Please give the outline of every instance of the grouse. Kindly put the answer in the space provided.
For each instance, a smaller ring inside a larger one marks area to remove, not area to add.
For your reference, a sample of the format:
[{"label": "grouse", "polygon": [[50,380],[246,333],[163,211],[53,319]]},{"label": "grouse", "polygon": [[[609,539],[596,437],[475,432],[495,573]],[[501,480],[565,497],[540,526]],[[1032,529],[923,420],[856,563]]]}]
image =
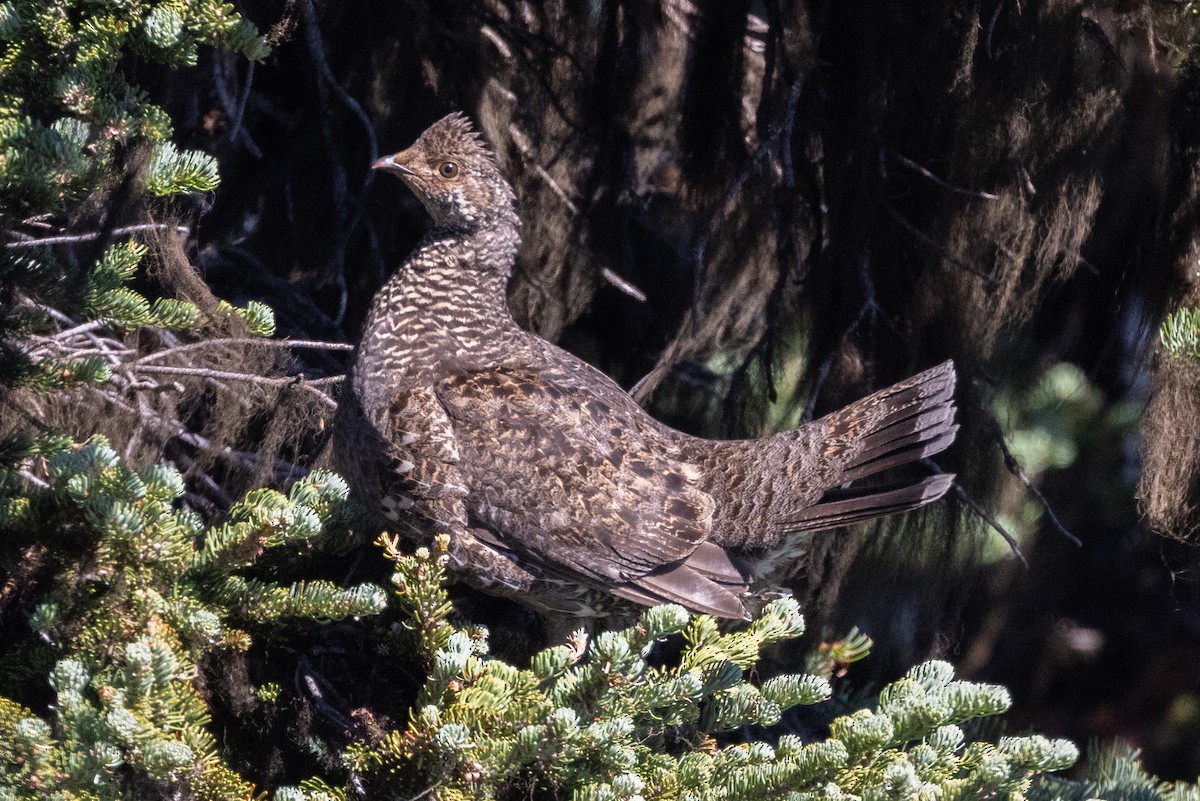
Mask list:
[{"label": "grouse", "polygon": [[448,534],[451,573],[486,593],[515,598],[548,612],[597,617],[634,604],[676,603],[725,618],[744,618],[754,579],[793,554],[797,536],[913,509],[942,497],[953,477],[943,473],[891,486],[848,487],[855,480],[941,452],[955,437],[954,366],[949,361],[803,426],[762,440],[714,441],[685,435],[653,419],[614,381],[570,353],[518,327],[507,308],[506,289],[520,241],[514,194],[492,154],[466,117],[455,112],[433,124],[406,150],[376,160],[372,168],[396,174],[425,206],[434,224],[399,271],[375,297],[335,423],[335,461],[358,497],[385,520],[426,542],[436,533]]}]

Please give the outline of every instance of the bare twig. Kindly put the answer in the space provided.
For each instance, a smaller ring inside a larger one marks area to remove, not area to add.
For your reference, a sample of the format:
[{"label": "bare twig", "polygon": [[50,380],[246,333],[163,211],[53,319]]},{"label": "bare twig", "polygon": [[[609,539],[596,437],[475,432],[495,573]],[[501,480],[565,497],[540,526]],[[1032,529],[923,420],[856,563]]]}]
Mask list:
[{"label": "bare twig", "polygon": [[35,475],[27,469],[22,469],[18,472],[25,480],[41,489],[50,489],[50,484]]},{"label": "bare twig", "polygon": [[[108,402],[130,414],[137,416],[149,430],[159,432],[167,437],[176,439],[237,468],[253,473],[258,470],[259,460],[256,454],[224,446],[217,445],[207,438],[190,430],[179,421],[165,417],[154,410],[140,398],[136,409],[115,393],[96,388],[95,392]],[[298,474],[302,476],[309,472],[305,467],[281,459],[275,459],[273,467],[276,477],[286,479]]]},{"label": "bare twig", "polygon": [[1000,196],[988,192],[967,189],[955,186],[945,181],[920,164],[890,148],[886,151],[901,164],[915,171],[936,185],[953,193],[988,200],[997,200]]},{"label": "bare twig", "polygon": [[[379,154],[377,140],[372,123],[360,104],[339,83],[330,68],[320,38],[320,30],[316,23],[314,10],[311,1],[300,4],[307,27],[307,42],[309,49],[322,80],[359,121],[368,140],[369,155],[373,158]],[[369,183],[373,174],[369,169],[363,189]]]},{"label": "bare twig", "polygon": [[[104,236],[104,232],[87,232],[85,233],[26,239],[21,241],[4,243],[5,249],[20,249],[62,244],[71,244],[94,241]],[[111,229],[106,235],[116,237],[144,231],[172,229],[185,236],[191,234],[191,229],[184,226],[178,226],[166,224],[148,223]]]},{"label": "bare twig", "polygon": [[134,370],[153,374],[176,375],[250,383],[268,386],[277,386],[294,385],[312,388],[314,393],[328,406],[336,408],[336,402],[331,398],[316,390],[316,386],[342,380],[341,376],[321,379],[309,381],[302,376],[280,377],[271,377],[204,368],[138,364],[129,366]]},{"label": "bare twig", "polygon": [[247,64],[246,75],[233,117],[231,121],[229,137],[231,141],[236,141],[240,133],[244,114],[253,82],[255,63],[252,59]]},{"label": "bare twig", "polygon": [[1043,494],[1031,481],[1021,465],[1009,448],[1001,432],[997,428],[995,432],[995,439],[1002,453],[1006,468],[1011,474],[1018,478],[1045,512],[1051,524],[1069,541],[1078,547],[1082,547],[1082,541],[1068,529],[1060,520]]},{"label": "bare twig", "polygon": [[100,328],[106,325],[108,321],[102,320],[95,320],[90,322],[80,324],[71,328],[61,331],[54,335],[53,339],[61,341],[75,335],[87,333]]},{"label": "bare twig", "polygon": [[671,368],[669,363],[657,365],[652,369],[629,388],[628,393],[634,400],[640,404],[644,401],[647,388],[652,386],[669,373]]},{"label": "bare twig", "polygon": [[234,501],[209,474],[200,467],[196,459],[183,452],[179,453],[171,459],[182,468],[183,475],[201,490],[208,492],[207,496],[192,491],[186,492],[184,496],[185,502],[206,510],[207,514],[211,515],[221,510],[227,510],[233,505]]},{"label": "bare twig", "polygon": [[[579,211],[578,206],[563,187],[547,172],[538,159],[525,133],[514,124],[510,124],[507,129],[511,140],[526,163],[532,166],[534,170],[573,215],[577,215]],[[517,96],[493,79],[489,81],[488,86],[501,95],[509,102],[515,106],[517,102]]]},{"label": "bare twig", "polygon": [[253,61],[249,62],[246,77],[237,100],[232,97],[230,84],[235,81],[236,75],[230,76],[226,74],[226,65],[229,60],[225,55],[218,55],[213,61],[214,80],[213,85],[218,95],[218,99],[228,115],[230,122],[227,138],[231,142],[237,142],[239,137],[248,151],[256,158],[261,158],[262,153],[247,131],[242,129],[242,121],[252,84],[255,65]]},{"label": "bare twig", "polygon": [[318,710],[330,721],[348,731],[351,727],[350,719],[325,698],[327,692],[333,701],[344,709],[349,707],[342,696],[338,694],[334,686],[312,667],[311,662],[307,656],[302,656],[297,665],[295,679],[297,689],[302,691],[306,689],[309,696]]},{"label": "bare twig", "polygon": [[618,290],[640,302],[647,302],[647,297],[643,291],[617,274],[609,268],[606,267],[601,270],[601,274],[604,279]]},{"label": "bare twig", "polygon": [[441,779],[411,798],[409,801],[418,801],[432,793],[441,786],[442,782]]},{"label": "bare twig", "polygon": [[[957,497],[1001,536],[1009,546],[1015,557],[1028,569],[1028,563],[1023,554],[1015,537],[1002,526],[992,515],[970,496],[962,486],[957,481],[953,481],[951,487]],[[920,462],[936,473],[945,473],[932,459],[927,458]]]},{"label": "bare twig", "polygon": [[58,322],[66,325],[75,326],[78,322],[59,310],[51,306],[41,303],[22,293],[18,293],[18,300],[21,304],[29,306],[45,314]]},{"label": "bare twig", "polygon": [[[323,113],[320,117],[320,129],[331,167],[336,213],[337,248],[334,260],[336,281],[339,288],[339,311],[334,321],[337,326],[341,324],[348,302],[345,275],[345,251],[351,234],[363,219],[364,212],[360,197],[348,193],[346,170],[341,161],[329,115]],[[317,90],[323,106],[329,90],[359,120],[368,139],[368,158],[362,161],[364,168],[369,160],[375,158],[379,151],[376,135],[372,123],[362,107],[338,82],[328,63],[312,0],[305,0],[300,5],[305,24],[305,41],[318,74]],[[364,178],[360,186],[359,195],[365,194],[374,180],[374,170],[366,169]],[[353,208],[353,215],[347,218],[346,207]]]},{"label": "bare twig", "polygon": [[1020,166],[1019,170],[1026,189],[1031,196],[1036,195],[1038,191],[1032,180],[1032,177],[1029,171],[1024,166]]},{"label": "bare twig", "polygon": [[[511,48],[495,30],[489,25],[483,25],[480,29],[480,33],[491,42],[505,61],[513,61],[513,52]],[[488,82],[494,82],[494,78]]]},{"label": "bare twig", "polygon": [[94,355],[102,355],[108,357],[114,357],[132,353],[134,349],[126,348],[112,348],[105,340],[100,340],[101,344],[91,347],[70,347],[51,338],[43,337],[31,337],[30,340],[36,344],[45,347],[34,347],[27,351],[28,355],[34,358],[42,358],[45,353],[52,351],[66,354],[73,358]]},{"label": "bare twig", "polygon": [[[197,367],[157,365],[152,362],[194,350],[223,345],[240,345],[284,349],[306,349],[350,352],[355,347],[349,344],[309,340],[275,340],[240,337],[229,337],[176,345],[135,359],[125,360],[134,351],[115,340],[98,337],[93,330],[106,324],[102,321],[78,324],[68,316],[49,306],[26,300],[58,321],[71,327],[51,337],[38,337],[33,340],[37,345],[29,353],[34,357],[53,352],[66,352],[73,356],[98,354],[107,357],[118,378],[123,374],[129,385],[156,390],[158,385],[139,381],[138,374],[194,376],[219,381],[238,381],[270,386],[297,385],[312,393],[326,406],[336,409],[336,402],[317,388],[341,382],[340,375],[309,380],[301,376],[263,376]],[[63,340],[82,335],[92,344],[92,348],[72,348]],[[167,332],[163,332],[172,341],[179,341]]]},{"label": "bare twig", "polygon": [[[52,336],[31,336],[30,341],[34,345],[26,352],[31,358],[38,359],[54,354],[75,358],[90,355],[102,355],[114,368],[121,365],[121,357],[135,352],[116,340],[99,336],[92,331],[89,326],[79,326],[70,338],[60,338],[60,335]],[[70,343],[65,340],[81,336],[91,347]]]},{"label": "bare twig", "polygon": [[994,287],[998,282],[996,278],[961,260],[954,256],[941,244],[923,232],[901,215],[890,203],[884,202],[883,206],[889,216],[903,228],[922,243],[938,251],[945,260],[965,271],[985,281],[990,287]]},{"label": "bare twig", "polygon": [[1078,250],[1073,253],[1069,252],[1064,249],[1062,255],[1077,259],[1082,266],[1094,275],[1100,275],[1100,271],[1098,267],[1093,264],[1081,254]]},{"label": "bare twig", "polygon": [[988,24],[985,42],[985,50],[989,59],[995,61],[997,56],[993,49],[993,37],[998,20],[1004,6],[1004,2],[998,2]]},{"label": "bare twig", "polygon": [[225,337],[184,344],[151,353],[137,359],[133,363],[138,365],[178,355],[185,352],[211,347],[237,345],[286,349],[301,349],[343,351],[353,351],[355,346],[350,344],[308,340],[273,339],[238,337]]}]

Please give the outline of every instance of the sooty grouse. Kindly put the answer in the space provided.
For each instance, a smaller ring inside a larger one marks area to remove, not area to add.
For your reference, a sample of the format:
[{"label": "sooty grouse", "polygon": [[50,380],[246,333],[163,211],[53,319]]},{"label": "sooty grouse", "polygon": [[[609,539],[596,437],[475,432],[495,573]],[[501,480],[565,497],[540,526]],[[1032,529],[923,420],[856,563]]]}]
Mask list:
[{"label": "sooty grouse", "polygon": [[943,474],[888,487],[846,488],[847,483],[946,449],[955,436],[953,363],[944,363],[795,430],[758,440],[712,441],[684,435],[651,418],[610,378],[562,349],[517,327],[508,310],[505,291],[520,240],[514,194],[493,157],[464,115],[451,114],[427,129],[409,149],[375,161],[374,168],[398,174],[434,218],[432,228],[398,273],[380,290],[371,310],[335,431],[335,459],[359,497],[391,522],[423,539],[448,532],[451,572],[484,592],[514,597],[548,611],[591,616],[622,606],[612,596],[645,605],[668,601],[724,617],[743,618],[745,593],[758,577],[796,556],[796,537],[921,506],[944,495],[953,477]]}]

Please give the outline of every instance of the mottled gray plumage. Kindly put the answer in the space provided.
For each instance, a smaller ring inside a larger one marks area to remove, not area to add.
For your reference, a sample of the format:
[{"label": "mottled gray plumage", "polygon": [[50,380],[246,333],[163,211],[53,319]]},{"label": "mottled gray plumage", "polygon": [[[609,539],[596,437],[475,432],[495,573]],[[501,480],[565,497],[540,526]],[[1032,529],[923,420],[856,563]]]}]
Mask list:
[{"label": "mottled gray plumage", "polygon": [[518,598],[544,609],[583,615],[604,614],[618,597],[641,604],[672,602],[725,617],[745,616],[744,596],[755,579],[796,556],[795,532],[813,532],[918,507],[944,495],[952,477],[941,475],[890,488],[838,489],[852,481],[939,452],[954,440],[954,366],[948,362],[795,430],[761,440],[713,441],[686,436],[654,420],[608,377],[567,352],[517,327],[506,306],[505,290],[520,240],[514,195],[486,147],[464,116],[453,114],[434,124],[408,149],[374,164],[401,177],[433,216],[433,226],[400,271],[380,290],[370,313],[335,432],[335,459],[357,494],[385,519],[422,539],[448,532],[453,571],[483,591]]}]

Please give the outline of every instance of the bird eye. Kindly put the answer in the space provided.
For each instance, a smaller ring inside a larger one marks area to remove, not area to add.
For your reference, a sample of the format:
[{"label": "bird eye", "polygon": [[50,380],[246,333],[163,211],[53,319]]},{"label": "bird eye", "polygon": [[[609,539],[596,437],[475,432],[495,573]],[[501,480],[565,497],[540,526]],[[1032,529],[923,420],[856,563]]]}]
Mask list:
[{"label": "bird eye", "polygon": [[450,179],[457,177],[459,173],[459,166],[454,162],[450,161],[446,161],[439,166],[438,171],[443,178]]}]

